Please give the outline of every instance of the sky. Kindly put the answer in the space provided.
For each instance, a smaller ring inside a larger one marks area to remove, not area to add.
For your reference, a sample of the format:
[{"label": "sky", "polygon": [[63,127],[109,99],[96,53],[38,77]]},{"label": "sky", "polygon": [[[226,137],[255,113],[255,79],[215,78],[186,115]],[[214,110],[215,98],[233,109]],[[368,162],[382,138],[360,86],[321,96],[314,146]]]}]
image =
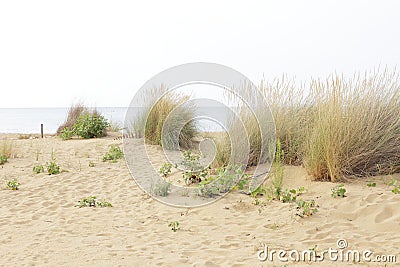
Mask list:
[{"label": "sky", "polygon": [[231,1],[173,1],[82,1],[19,1],[0,1],[0,108],[25,107],[68,107],[75,101],[83,101],[89,105],[102,107],[128,106],[137,89],[153,76],[170,67],[191,62],[210,62],[222,64],[235,69],[257,83],[263,78],[270,80],[283,74],[302,80],[307,80],[311,77],[325,77],[334,72],[350,75],[357,71],[364,71],[379,67],[395,68],[400,61],[400,1],[378,0],[374,1],[360,0],[321,0]]}]

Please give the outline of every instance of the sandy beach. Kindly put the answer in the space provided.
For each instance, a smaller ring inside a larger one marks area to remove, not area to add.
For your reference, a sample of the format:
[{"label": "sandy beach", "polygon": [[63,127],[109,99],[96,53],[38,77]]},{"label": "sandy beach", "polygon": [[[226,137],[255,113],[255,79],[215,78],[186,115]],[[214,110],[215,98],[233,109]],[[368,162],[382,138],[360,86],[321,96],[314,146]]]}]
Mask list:
[{"label": "sandy beach", "polygon": [[[259,204],[254,203],[254,198],[235,191],[215,203],[203,207],[187,209],[171,207],[156,201],[140,190],[131,176],[123,159],[116,163],[102,162],[101,158],[111,145],[121,146],[122,140],[115,135],[97,139],[63,141],[54,135],[43,139],[29,139],[19,140],[16,135],[1,135],[2,139],[11,140],[15,146],[16,156],[0,167],[1,188],[0,193],[0,245],[0,265],[5,266],[285,266],[308,266],[312,264],[301,262],[259,261],[256,253],[267,245],[269,249],[304,250],[316,247],[317,252],[330,248],[337,248],[336,240],[345,239],[349,249],[370,250],[376,255],[397,255],[400,250],[400,216],[399,195],[393,193],[385,183],[388,179],[400,179],[398,175],[351,180],[345,184],[347,190],[345,198],[334,198],[330,196],[331,188],[337,184],[326,182],[312,182],[302,167],[285,166],[285,188],[305,187],[306,192],[302,195],[302,199],[315,199],[319,205],[318,212],[307,218],[296,216],[296,203],[269,202],[263,197],[258,198]],[[51,176],[46,173],[34,174],[32,170],[38,155],[38,162],[44,164],[50,160],[52,152],[64,172]],[[80,208],[76,206],[80,199],[91,195],[110,201],[114,207],[102,208]],[[6,190],[4,182],[16,178],[21,184],[19,190]],[[312,263],[323,266],[341,266],[355,263],[326,261],[321,263]],[[167,224],[172,221],[179,221],[180,230],[173,232]],[[382,266],[382,263],[361,262],[360,266]],[[158,147],[148,150],[162,161],[162,156],[157,155]],[[376,182],[376,187],[366,187],[367,182]],[[95,167],[89,167],[89,162],[95,163]],[[396,266],[395,262],[386,266]]]}]

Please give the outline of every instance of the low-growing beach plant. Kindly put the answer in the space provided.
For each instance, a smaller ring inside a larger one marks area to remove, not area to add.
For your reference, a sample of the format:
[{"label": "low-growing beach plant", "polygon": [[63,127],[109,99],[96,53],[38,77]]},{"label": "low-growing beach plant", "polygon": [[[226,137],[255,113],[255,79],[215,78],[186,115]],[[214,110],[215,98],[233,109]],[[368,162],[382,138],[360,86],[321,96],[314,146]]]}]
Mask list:
[{"label": "low-growing beach plant", "polygon": [[206,167],[202,166],[199,160],[200,160],[201,156],[198,154],[194,153],[190,150],[186,150],[183,154],[183,158],[180,164],[184,168],[183,175],[184,180],[187,185],[194,183],[198,183],[204,180],[209,174],[211,167]]},{"label": "low-growing beach plant", "polygon": [[66,121],[57,129],[57,135],[60,135],[62,131],[66,128],[72,129],[75,123],[82,114],[90,112],[89,111],[89,109],[81,102],[79,102],[74,104],[69,108]]},{"label": "low-growing beach plant", "polygon": [[155,195],[164,197],[168,195],[171,187],[171,183],[162,179],[162,180],[158,182],[154,185],[153,192]]},{"label": "low-growing beach plant", "polygon": [[299,200],[297,204],[297,212],[296,214],[301,217],[307,217],[312,215],[318,212],[318,207],[319,207],[315,200],[307,201],[303,200]]},{"label": "low-growing beach plant", "polygon": [[111,145],[108,152],[104,155],[102,160],[105,161],[117,162],[117,160],[123,158],[123,153],[120,147],[113,145]]},{"label": "low-growing beach plant", "polygon": [[47,171],[49,175],[54,175],[59,174],[61,170],[60,171],[60,167],[56,162],[54,158],[49,162],[47,163],[46,164]]},{"label": "low-growing beach plant", "polygon": [[6,188],[10,190],[19,190],[20,183],[16,180],[18,179],[14,179],[10,181],[7,181],[6,184]]},{"label": "low-growing beach plant", "polygon": [[89,167],[95,167],[96,165],[93,161],[89,161]]},{"label": "low-growing beach plant", "polygon": [[88,196],[90,197],[85,197],[78,201],[78,205],[77,205],[79,208],[84,207],[112,207],[112,205],[111,203],[104,200],[100,201],[95,200],[98,198],[95,196]]},{"label": "low-growing beach plant", "polygon": [[345,197],[346,189],[344,188],[344,184],[341,184],[336,186],[331,189],[331,195],[333,198],[342,197],[342,198]]},{"label": "low-growing beach plant", "polygon": [[168,228],[169,226],[173,232],[177,232],[180,228],[179,224],[180,225],[181,224],[177,221],[172,221],[168,224]]},{"label": "low-growing beach plant", "polygon": [[244,173],[244,167],[239,165],[229,165],[225,167],[221,167],[216,170],[216,175],[208,177],[208,178],[203,180],[198,184],[198,188],[197,193],[199,196],[206,197],[211,197],[229,192],[231,190],[236,188],[243,189],[244,183],[238,184],[241,180],[248,180],[249,177]]},{"label": "low-growing beach plant", "polygon": [[60,136],[63,141],[68,140],[72,139],[72,138],[74,135],[74,131],[68,127],[65,127],[61,132],[59,136]]},{"label": "low-growing beach plant", "polygon": [[367,183],[367,186],[370,187],[376,187],[376,183],[374,182],[370,183]]},{"label": "low-growing beach plant", "polygon": [[160,169],[159,172],[165,179],[171,172],[171,170],[173,165],[170,163],[164,163]]},{"label": "low-growing beach plant", "polygon": [[2,165],[7,162],[8,162],[8,158],[4,155],[0,155],[0,165]]},{"label": "low-growing beach plant", "polygon": [[38,174],[44,172],[44,168],[43,165],[39,164],[37,166],[36,164],[33,168],[33,172],[36,174]]},{"label": "low-growing beach plant", "polygon": [[82,114],[74,124],[73,126],[73,130],[75,134],[85,139],[94,138],[98,138],[104,136],[105,136],[107,127],[109,127],[109,124],[106,118],[105,118],[96,111],[92,112],[94,113],[88,113]]}]

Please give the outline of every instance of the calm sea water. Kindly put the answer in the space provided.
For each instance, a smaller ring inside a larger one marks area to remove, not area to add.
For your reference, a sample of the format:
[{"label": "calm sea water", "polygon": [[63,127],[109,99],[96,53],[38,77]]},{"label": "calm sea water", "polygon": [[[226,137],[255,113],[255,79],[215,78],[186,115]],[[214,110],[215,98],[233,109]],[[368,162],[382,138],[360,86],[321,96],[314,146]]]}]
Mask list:
[{"label": "calm sea water", "polygon": [[[33,133],[40,133],[40,125],[44,123],[44,134],[54,134],[57,130],[57,129],[66,119],[69,108],[0,108],[0,133],[19,133],[24,134]],[[123,126],[125,121],[125,117],[128,109],[127,107],[97,107],[96,109],[101,112],[102,115],[109,120]],[[222,131],[222,128],[214,122],[207,120],[200,120],[197,124],[200,131]],[[224,121],[226,118],[220,118],[219,121]]]},{"label": "calm sea water", "polygon": [[[45,134],[51,134],[55,133],[57,129],[66,119],[69,108],[0,108],[0,133],[21,133],[25,134],[30,133],[40,133],[40,124],[44,123],[44,130]],[[123,107],[99,107],[101,108],[96,108],[103,116],[112,121],[123,125],[127,108]]]}]

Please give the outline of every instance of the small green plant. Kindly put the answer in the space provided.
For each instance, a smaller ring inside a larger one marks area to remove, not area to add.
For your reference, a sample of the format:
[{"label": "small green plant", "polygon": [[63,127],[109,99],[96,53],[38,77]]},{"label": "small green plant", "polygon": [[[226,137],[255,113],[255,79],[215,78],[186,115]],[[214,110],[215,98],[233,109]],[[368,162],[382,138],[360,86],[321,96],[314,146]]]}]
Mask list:
[{"label": "small green plant", "polygon": [[344,198],[345,197],[346,189],[344,188],[344,184],[341,184],[336,186],[331,189],[331,196],[334,198],[340,197]]},{"label": "small green plant", "polygon": [[169,174],[171,173],[171,169],[173,165],[169,163],[164,163],[160,169],[159,172],[162,176],[166,178],[168,175]]},{"label": "small green plant", "polygon": [[113,145],[112,144],[108,151],[103,157],[103,161],[110,161],[115,163],[117,160],[122,158],[123,157],[123,153],[120,147]]},{"label": "small green plant", "polygon": [[367,183],[367,186],[370,187],[376,187],[376,183],[374,182],[372,183]]},{"label": "small green plant", "polygon": [[160,181],[156,184],[155,185],[153,189],[153,193],[158,196],[162,196],[164,197],[168,195],[171,187],[171,183],[167,181],[163,180],[161,181]]},{"label": "small green plant", "polygon": [[112,207],[112,205],[111,203],[104,200],[102,201],[97,201],[96,198],[98,197],[94,196],[88,196],[90,197],[85,197],[83,198],[79,201],[77,206],[80,208],[85,207]]},{"label": "small green plant", "polygon": [[173,221],[169,223],[168,226],[169,228],[170,226],[171,230],[175,232],[179,230],[180,228],[179,224],[180,225],[178,221]]},{"label": "small green plant", "polygon": [[202,181],[207,177],[209,173],[210,167],[206,168],[200,164],[199,159],[200,161],[200,155],[194,153],[190,150],[186,150],[183,154],[183,158],[180,164],[181,164],[184,169],[183,176],[184,180],[187,185],[194,183],[198,183]]},{"label": "small green plant", "polygon": [[33,167],[33,171],[36,175],[37,174],[44,172],[44,168],[43,165],[39,164],[40,165],[36,165]]},{"label": "small green plant", "polygon": [[89,167],[95,167],[96,166],[94,162],[93,161],[89,161]]},{"label": "small green plant", "polygon": [[75,134],[81,137],[86,139],[91,138],[98,138],[104,136],[106,132],[107,127],[109,127],[109,124],[107,120],[102,116],[96,112],[92,112],[94,113],[85,113],[81,115],[80,116],[74,124],[72,129]]},{"label": "small green plant", "polygon": [[12,180],[7,182],[6,184],[6,188],[12,190],[19,190],[20,183],[16,180],[18,179],[14,179]]},{"label": "small green plant", "polygon": [[0,165],[2,165],[7,162],[8,162],[8,157],[4,155],[0,155]]},{"label": "small green plant", "polygon": [[398,181],[394,179],[393,178],[389,184],[389,185],[394,187],[393,188],[391,191],[392,193],[396,194],[400,194],[400,185],[398,185]]},{"label": "small green plant", "polygon": [[307,201],[301,200],[296,204],[298,204],[297,209],[297,215],[301,217],[306,217],[310,216],[314,214],[318,211],[318,207],[319,207],[315,200]]},{"label": "small green plant", "polygon": [[46,165],[47,171],[49,175],[55,175],[60,173],[60,167],[56,162],[54,158],[49,162],[51,163],[46,163]]},{"label": "small green plant", "polygon": [[66,140],[71,140],[74,135],[74,131],[68,127],[66,127],[61,131],[60,135],[61,139],[65,141]]},{"label": "small green plant", "polygon": [[248,176],[244,172],[244,167],[237,165],[229,165],[225,167],[221,167],[216,170],[216,176],[212,176],[205,179],[199,183],[198,188],[198,195],[205,197],[211,197],[225,193],[236,187],[242,189],[243,184],[239,184],[241,180],[248,180]]}]

